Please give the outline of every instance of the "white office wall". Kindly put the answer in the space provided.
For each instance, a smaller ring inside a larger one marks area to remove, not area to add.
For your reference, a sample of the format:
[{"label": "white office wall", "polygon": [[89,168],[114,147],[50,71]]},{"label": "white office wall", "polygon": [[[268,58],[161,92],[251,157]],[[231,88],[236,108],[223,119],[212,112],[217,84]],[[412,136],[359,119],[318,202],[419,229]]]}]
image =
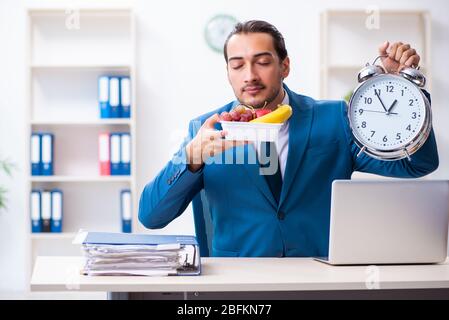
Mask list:
[{"label": "white office wall", "polygon": [[26,174],[23,169],[26,164],[26,140],[25,69],[25,21],[21,3],[16,1],[0,1],[0,39],[1,43],[0,58],[0,68],[1,72],[0,81],[0,158],[9,157],[17,166],[13,180],[0,172],[0,185],[8,187],[8,211],[0,211],[0,291],[12,291],[19,292],[25,289],[26,245],[26,232],[25,227],[26,219],[24,201],[26,185]]},{"label": "white office wall", "polygon": [[[369,5],[378,5],[380,9],[428,9],[432,17],[432,59],[434,124],[440,155],[440,167],[433,178],[449,178],[449,114],[446,97],[449,69],[447,60],[449,25],[447,18],[449,3],[444,0],[431,0],[427,1],[407,0],[358,1],[354,0],[338,1],[317,0],[312,2],[287,0],[248,0],[244,1],[232,0],[177,0],[149,1],[141,0],[129,2],[134,4],[137,21],[138,111],[138,191],[161,169],[175,149],[177,139],[186,132],[188,120],[224,104],[233,99],[232,91],[228,85],[223,57],[211,51],[203,39],[205,22],[217,13],[230,13],[240,20],[264,19],[273,23],[284,35],[292,62],[292,71],[286,82],[296,92],[317,97],[319,90],[319,13],[327,8],[364,9]],[[27,211],[24,205],[26,168],[26,133],[25,68],[24,64],[26,39],[25,20],[25,7],[43,4],[66,3],[68,7],[76,7],[76,1],[34,1],[0,0],[0,157],[8,157],[18,165],[13,180],[0,174],[0,182],[9,189],[9,210],[0,214],[0,292],[22,292],[27,287],[25,274],[27,258],[26,254],[26,228]],[[178,233],[193,233],[192,217],[189,211],[167,227],[163,232]],[[365,57],[370,61],[377,53],[374,49],[371,57]]]}]

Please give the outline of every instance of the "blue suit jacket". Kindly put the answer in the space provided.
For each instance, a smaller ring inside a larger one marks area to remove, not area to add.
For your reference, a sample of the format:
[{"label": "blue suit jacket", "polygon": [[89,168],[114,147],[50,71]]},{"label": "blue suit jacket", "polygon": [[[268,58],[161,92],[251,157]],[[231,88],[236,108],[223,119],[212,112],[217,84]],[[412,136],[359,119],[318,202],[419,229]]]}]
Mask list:
[{"label": "blue suit jacket", "polygon": [[[368,172],[392,177],[410,178],[421,177],[435,170],[438,166],[438,154],[433,131],[421,149],[411,156],[412,160],[378,161],[365,155],[357,156],[359,149],[353,142],[346,116],[346,103],[342,101],[317,101],[305,96],[296,94],[285,86],[293,112],[289,125],[289,150],[280,201],[276,203],[264,176],[259,175],[259,163],[225,164],[222,160],[226,157],[241,153],[250,157],[255,151],[252,144],[228,150],[212,159],[216,163],[208,163],[199,172],[191,173],[186,166],[185,146],[195,135],[202,123],[212,114],[230,110],[235,105],[235,101],[202,116],[190,122],[188,137],[179,150],[152,182],[147,184],[140,197],[139,219],[146,228],[162,228],[182,213],[192,200],[197,207],[200,200],[200,191],[204,190],[203,196],[207,199],[213,227],[212,256],[326,256],[328,252],[331,186],[334,179],[349,179],[354,171]],[[195,216],[196,231],[202,245],[201,254],[206,257],[204,230],[198,230],[202,217]]]}]

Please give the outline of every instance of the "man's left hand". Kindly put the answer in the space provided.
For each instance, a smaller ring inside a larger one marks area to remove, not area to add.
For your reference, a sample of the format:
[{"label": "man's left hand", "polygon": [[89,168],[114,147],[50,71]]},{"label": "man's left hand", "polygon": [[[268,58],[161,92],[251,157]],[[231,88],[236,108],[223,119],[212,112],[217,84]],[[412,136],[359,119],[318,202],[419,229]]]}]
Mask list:
[{"label": "man's left hand", "polygon": [[[411,48],[410,44],[403,44],[402,42],[398,42],[394,43],[390,46],[388,41],[379,47],[379,55],[387,55],[387,57],[382,57],[382,63],[385,69],[389,73],[397,73],[406,67],[417,67],[420,61],[420,57],[417,53],[415,49]],[[387,53],[388,47],[389,49]]]}]

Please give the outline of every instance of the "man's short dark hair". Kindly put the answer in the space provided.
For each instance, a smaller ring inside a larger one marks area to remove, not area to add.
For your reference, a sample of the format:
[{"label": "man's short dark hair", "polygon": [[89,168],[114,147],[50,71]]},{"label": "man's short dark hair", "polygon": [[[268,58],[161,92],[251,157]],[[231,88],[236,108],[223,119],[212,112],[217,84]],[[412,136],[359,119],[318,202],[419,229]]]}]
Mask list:
[{"label": "man's short dark hair", "polygon": [[276,52],[281,62],[286,58],[288,54],[285,46],[285,42],[282,34],[278,31],[276,27],[265,21],[257,20],[251,20],[244,22],[240,22],[236,24],[233,30],[228,36],[225,42],[224,47],[224,56],[227,64],[228,57],[227,54],[227,45],[230,38],[234,35],[238,34],[259,33],[266,33],[271,35],[273,39],[273,44]]}]

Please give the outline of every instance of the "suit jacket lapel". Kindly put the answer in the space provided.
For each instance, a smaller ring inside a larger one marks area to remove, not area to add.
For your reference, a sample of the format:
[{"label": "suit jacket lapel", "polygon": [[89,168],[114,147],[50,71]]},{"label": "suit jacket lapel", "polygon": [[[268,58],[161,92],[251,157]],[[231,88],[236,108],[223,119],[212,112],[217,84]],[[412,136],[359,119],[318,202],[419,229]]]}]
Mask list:
[{"label": "suit jacket lapel", "polygon": [[[260,174],[259,170],[260,168],[260,164],[258,160],[256,150],[253,144],[249,144],[244,146],[239,146],[234,148],[230,150],[225,151],[226,155],[229,151],[232,153],[227,155],[233,158],[234,164],[239,166],[243,166],[245,170],[244,170],[252,180],[257,187],[268,200],[272,206],[276,209],[278,205],[268,185],[264,176]],[[240,103],[238,101],[234,101],[230,106],[228,112]],[[222,130],[221,124],[216,122],[215,128],[218,130]],[[225,161],[226,156],[222,154],[222,161]],[[236,162],[237,158],[243,160],[242,162]],[[235,152],[235,156],[231,154]]]},{"label": "suit jacket lapel", "polygon": [[279,206],[280,207],[285,200],[291,187],[303,157],[308,142],[313,116],[313,107],[307,103],[299,96],[291,93],[291,91],[285,86],[286,91],[289,95],[290,103],[293,109],[292,116],[289,121],[289,144],[287,160]]}]

